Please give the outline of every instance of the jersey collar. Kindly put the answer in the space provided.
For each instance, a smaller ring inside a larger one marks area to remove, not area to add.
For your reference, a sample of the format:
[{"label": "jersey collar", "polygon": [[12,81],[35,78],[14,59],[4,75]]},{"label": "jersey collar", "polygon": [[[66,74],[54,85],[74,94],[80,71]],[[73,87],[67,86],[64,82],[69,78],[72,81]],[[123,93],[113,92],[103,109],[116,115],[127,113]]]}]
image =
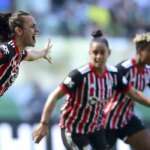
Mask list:
[{"label": "jersey collar", "polygon": [[93,65],[94,64],[89,63],[89,66],[92,72],[94,72],[95,75],[101,78],[105,77],[108,72],[108,70],[106,66],[105,69],[103,73],[101,74],[98,73]]}]

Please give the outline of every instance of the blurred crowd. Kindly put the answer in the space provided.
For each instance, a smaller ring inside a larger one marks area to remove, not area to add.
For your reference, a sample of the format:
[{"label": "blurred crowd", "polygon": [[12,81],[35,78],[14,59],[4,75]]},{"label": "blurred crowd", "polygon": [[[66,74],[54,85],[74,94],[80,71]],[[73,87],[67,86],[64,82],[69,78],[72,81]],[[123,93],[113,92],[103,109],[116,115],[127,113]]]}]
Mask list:
[{"label": "blurred crowd", "polygon": [[144,30],[149,31],[150,29],[150,16],[149,18],[150,10],[150,5],[149,0],[31,0],[22,1],[16,0],[1,0],[0,7],[0,11],[9,11],[19,9],[29,11],[37,18],[40,29],[42,34],[50,34],[68,36],[81,36],[83,37],[90,33],[93,28],[100,28],[104,31],[109,35],[114,36],[124,36],[131,37],[136,33]]},{"label": "blurred crowd", "polygon": [[150,31],[150,18],[148,14],[150,14],[150,5],[149,0],[93,0],[51,0],[51,4],[49,9],[41,11],[37,8],[31,8],[32,12],[36,15],[39,21],[42,33],[47,34],[51,34],[69,36],[86,36],[94,28],[100,28],[105,31],[108,35],[117,36],[125,36],[130,37],[134,35],[135,33],[143,31]]}]

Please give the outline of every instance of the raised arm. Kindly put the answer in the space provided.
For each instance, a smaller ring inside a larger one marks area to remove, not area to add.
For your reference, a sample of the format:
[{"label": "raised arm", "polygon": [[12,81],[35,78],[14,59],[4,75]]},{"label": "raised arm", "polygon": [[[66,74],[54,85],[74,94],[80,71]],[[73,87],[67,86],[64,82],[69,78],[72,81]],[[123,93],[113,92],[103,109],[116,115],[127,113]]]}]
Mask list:
[{"label": "raised arm", "polygon": [[39,143],[43,137],[47,135],[48,131],[48,125],[49,119],[51,116],[52,112],[55,107],[56,102],[62,97],[65,95],[65,94],[60,87],[59,87],[55,89],[49,96],[46,102],[41,116],[41,120],[37,127],[33,133],[33,141],[34,139],[35,143]]},{"label": "raised arm", "polygon": [[150,107],[150,99],[146,97],[142,94],[143,93],[137,90],[132,87],[131,87],[129,91],[127,93],[128,96],[132,98],[131,99],[143,105],[148,106]]},{"label": "raised arm", "polygon": [[51,57],[49,56],[50,50],[52,46],[52,44],[50,40],[49,39],[45,47],[45,48],[42,49],[38,51],[36,50],[32,50],[27,52],[27,55],[24,60],[28,61],[32,61],[42,58],[46,59],[50,64],[51,62]]}]

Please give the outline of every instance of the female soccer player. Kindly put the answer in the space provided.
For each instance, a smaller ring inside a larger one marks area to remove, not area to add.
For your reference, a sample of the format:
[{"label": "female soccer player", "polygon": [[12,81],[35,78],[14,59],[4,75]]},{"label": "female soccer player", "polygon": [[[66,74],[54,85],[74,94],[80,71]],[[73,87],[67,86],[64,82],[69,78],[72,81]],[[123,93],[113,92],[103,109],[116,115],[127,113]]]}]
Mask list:
[{"label": "female soccer player", "polygon": [[[111,146],[115,143],[116,139],[119,138],[123,140],[127,143],[130,144],[133,149],[138,150],[150,150],[150,141],[149,143],[150,135],[150,131],[144,127],[143,123],[142,123],[134,113],[134,103],[133,99],[129,97],[124,94],[117,91],[115,94],[114,98],[110,101],[104,110],[104,115],[102,120],[103,124],[107,130],[107,137],[109,142]],[[136,55],[131,59],[124,61],[117,66],[119,70],[119,72],[122,72],[124,76],[126,76],[127,79],[130,84],[134,87],[140,91],[143,91],[146,86],[150,85],[150,65],[149,67],[150,61],[150,33],[145,33],[141,34],[137,34],[134,40],[136,47]],[[144,103],[140,103],[145,105],[150,106],[150,102]]]},{"label": "female soccer player", "polygon": [[124,90],[124,92],[128,92],[133,97],[139,100],[148,100],[143,97],[138,95],[126,82],[125,78],[122,78],[115,67],[107,66],[106,63],[108,57],[110,53],[108,42],[104,36],[102,36],[102,32],[99,30],[92,34],[93,38],[90,44],[90,48],[89,53],[90,59],[89,63],[81,67],[70,72],[61,85],[60,85],[52,92],[48,98],[43,111],[42,115],[41,120],[37,128],[33,133],[33,137],[36,143],[39,143],[42,138],[48,133],[48,125],[49,119],[57,101],[59,99],[65,95],[67,95],[67,99],[61,111],[61,116],[60,123],[61,131],[63,142],[67,150],[73,150],[78,149],[82,150],[84,149],[88,149],[87,144],[89,144],[96,150],[107,150],[107,145],[105,142],[105,137],[103,131],[99,125],[98,127],[99,117],[99,113],[102,112],[103,108],[105,104],[112,96],[114,90]]},{"label": "female soccer player", "polygon": [[36,27],[36,22],[34,18],[29,13],[22,11],[17,11],[19,12],[4,14],[0,13],[0,43],[1,41],[0,50],[0,96],[2,96],[8,88],[9,88],[16,78],[18,74],[20,62],[24,60],[31,61],[36,60],[40,58],[43,58],[51,62],[51,58],[49,57],[48,56],[49,50],[52,46],[50,42],[48,42],[47,46],[40,51],[33,51],[35,50],[29,51],[28,51],[24,49],[28,46],[34,46],[36,41],[36,37],[38,33],[38,31]]}]

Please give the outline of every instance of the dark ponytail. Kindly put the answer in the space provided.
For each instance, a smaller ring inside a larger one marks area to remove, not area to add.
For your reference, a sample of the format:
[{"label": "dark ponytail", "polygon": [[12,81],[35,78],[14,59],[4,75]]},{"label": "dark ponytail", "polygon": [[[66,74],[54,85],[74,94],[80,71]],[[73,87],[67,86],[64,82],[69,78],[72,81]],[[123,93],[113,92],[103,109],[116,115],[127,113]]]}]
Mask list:
[{"label": "dark ponytail", "polygon": [[11,13],[0,13],[0,42],[5,42],[10,40],[11,36],[11,29],[9,27],[9,19],[11,15]]},{"label": "dark ponytail", "polygon": [[94,31],[91,33],[91,35],[93,38],[92,42],[93,41],[96,41],[104,43],[109,49],[109,45],[107,39],[103,36],[103,32],[99,29]]}]

